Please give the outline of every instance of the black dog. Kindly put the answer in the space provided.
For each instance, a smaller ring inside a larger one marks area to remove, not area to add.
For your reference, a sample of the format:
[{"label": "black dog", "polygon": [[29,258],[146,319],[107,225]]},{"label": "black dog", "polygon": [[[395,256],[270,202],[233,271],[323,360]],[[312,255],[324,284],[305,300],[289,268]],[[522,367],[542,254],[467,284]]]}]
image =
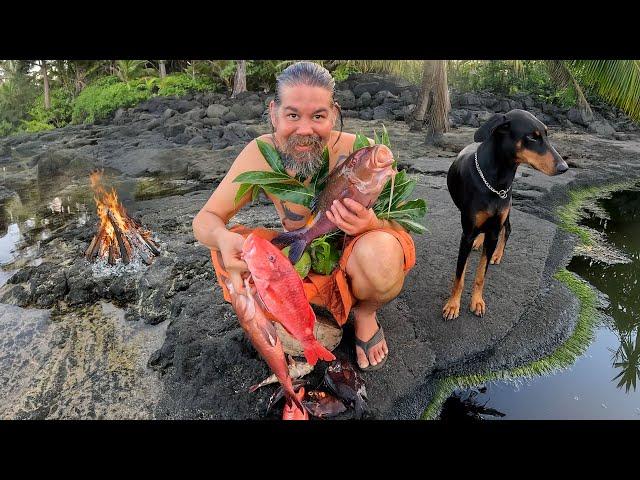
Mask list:
[{"label": "black dog", "polygon": [[450,320],[459,316],[460,301],[468,257],[476,238],[484,234],[482,255],[477,270],[473,288],[470,309],[478,316],[483,316],[486,310],[482,294],[489,261],[496,264],[500,262],[511,231],[509,216],[511,205],[511,188],[518,164],[525,163],[548,175],[558,175],[568,170],[567,164],[549,142],[547,136],[547,127],[529,112],[517,109],[504,114],[496,114],[477,130],[474,136],[475,143],[464,148],[449,168],[447,180],[448,189],[455,204],[461,211],[462,234],[454,283],[451,295],[443,308],[443,318]]}]

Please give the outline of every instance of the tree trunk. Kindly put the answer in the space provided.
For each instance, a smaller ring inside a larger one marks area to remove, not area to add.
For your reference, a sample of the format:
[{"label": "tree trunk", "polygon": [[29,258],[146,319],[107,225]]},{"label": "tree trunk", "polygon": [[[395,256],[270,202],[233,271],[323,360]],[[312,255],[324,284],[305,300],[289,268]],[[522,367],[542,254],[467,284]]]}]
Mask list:
[{"label": "tree trunk", "polygon": [[50,90],[46,62],[45,60],[41,60],[41,66],[43,75],[44,83],[44,108],[47,110],[51,108]]},{"label": "tree trunk", "polygon": [[165,61],[163,60],[159,60],[159,66],[160,74],[160,78],[163,79],[166,77],[166,72]]},{"label": "tree trunk", "polygon": [[410,130],[414,131],[418,131],[422,130],[423,126],[427,126],[427,143],[433,143],[449,130],[448,114],[451,108],[448,87],[446,67],[446,60],[425,60],[423,67],[423,75],[421,88],[415,109],[410,121]]},{"label": "tree trunk", "polygon": [[421,89],[416,104],[416,106],[410,118],[410,131],[421,131],[424,121],[426,112],[428,108],[430,95],[429,94],[432,81],[432,62],[425,60],[423,64],[423,71]]},{"label": "tree trunk", "polygon": [[448,115],[451,108],[448,87],[446,64],[446,60],[433,61],[433,70],[431,94],[431,100],[428,110],[428,115],[426,119],[427,131],[427,142],[434,143],[437,139],[441,138],[443,133],[449,131],[449,126]]},{"label": "tree trunk", "polygon": [[246,82],[246,60],[238,60],[237,63],[237,67],[234,79],[233,89],[232,93],[231,98],[234,98],[240,93],[247,91]]}]

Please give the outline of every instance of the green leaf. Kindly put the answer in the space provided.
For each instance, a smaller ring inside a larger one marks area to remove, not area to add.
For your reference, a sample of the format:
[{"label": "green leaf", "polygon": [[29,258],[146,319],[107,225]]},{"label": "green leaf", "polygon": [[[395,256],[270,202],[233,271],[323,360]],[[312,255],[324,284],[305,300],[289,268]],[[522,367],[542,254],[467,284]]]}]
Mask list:
[{"label": "green leaf", "polygon": [[273,146],[256,138],[256,142],[263,156],[274,172],[286,174],[284,165],[283,165],[278,153]]},{"label": "green leaf", "polygon": [[391,149],[391,145],[389,137],[388,132],[385,125],[383,123],[383,131],[381,139],[381,143],[388,147],[390,149]]},{"label": "green leaf", "polygon": [[313,199],[314,195],[312,191],[304,186],[284,184],[267,184],[262,186],[265,191],[281,199],[306,206],[308,208],[312,199]]},{"label": "green leaf", "polygon": [[256,171],[250,171],[239,174],[233,181],[240,183],[264,184],[295,182],[302,185],[300,182],[286,174],[276,172]]},{"label": "green leaf", "polygon": [[259,194],[262,188],[261,186],[256,185],[253,190],[252,193],[252,203],[255,203],[259,198]]},{"label": "green leaf", "polygon": [[234,201],[234,205],[237,205],[242,198],[253,186],[252,184],[244,183],[245,184],[241,184],[236,194]]},{"label": "green leaf", "polygon": [[367,137],[360,133],[358,133],[357,132],[355,141],[353,145],[352,150],[355,151],[360,149],[364,147],[370,146],[370,143]]},{"label": "green leaf", "polygon": [[424,199],[417,199],[406,203],[400,206],[393,210],[388,214],[388,218],[399,218],[406,217],[416,219],[423,217],[426,213],[427,208],[426,203]]},{"label": "green leaf", "polygon": [[374,144],[380,144],[381,142],[381,141],[376,132],[374,128]]},{"label": "green leaf", "polygon": [[426,231],[426,227],[419,223],[412,220],[406,219],[393,219],[398,223],[404,227],[408,231],[420,234],[424,233]]},{"label": "green leaf", "polygon": [[325,236],[317,238],[310,244],[311,266],[314,272],[324,275],[329,275],[334,270],[340,259],[340,252],[336,246],[332,243],[327,242],[328,236]]}]

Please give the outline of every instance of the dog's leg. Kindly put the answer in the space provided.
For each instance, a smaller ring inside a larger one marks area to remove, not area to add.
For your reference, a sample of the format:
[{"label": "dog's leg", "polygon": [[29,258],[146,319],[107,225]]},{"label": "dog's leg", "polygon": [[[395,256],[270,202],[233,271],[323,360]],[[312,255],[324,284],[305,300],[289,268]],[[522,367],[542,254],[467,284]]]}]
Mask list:
[{"label": "dog's leg", "polygon": [[468,257],[472,247],[474,237],[473,234],[467,234],[463,233],[461,238],[457,263],[456,274],[451,295],[443,308],[443,319],[450,320],[458,317],[460,309],[460,300],[464,285],[464,279]]},{"label": "dog's leg", "polygon": [[473,244],[473,250],[480,250],[480,249],[484,243],[484,233],[480,233],[476,238]]},{"label": "dog's leg", "polygon": [[496,248],[498,242],[499,232],[489,231],[485,235],[485,242],[481,258],[477,268],[476,274],[473,287],[470,306],[470,310],[476,315],[482,317],[486,311],[486,305],[482,296],[485,278],[488,267],[488,258],[492,257]]},{"label": "dog's leg", "polygon": [[507,215],[505,222],[500,232],[500,234],[497,248],[492,257],[490,263],[493,264],[499,264],[504,254],[504,249],[511,232],[511,227],[509,219],[509,215]]}]

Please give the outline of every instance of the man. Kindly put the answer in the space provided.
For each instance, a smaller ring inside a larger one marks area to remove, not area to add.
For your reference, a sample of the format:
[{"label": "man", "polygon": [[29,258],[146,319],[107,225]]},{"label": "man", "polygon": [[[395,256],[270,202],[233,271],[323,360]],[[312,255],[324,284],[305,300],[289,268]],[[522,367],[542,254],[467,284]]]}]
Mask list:
[{"label": "man", "polygon": [[[341,327],[346,322],[350,309],[354,307],[357,363],[362,370],[376,370],[382,366],[388,356],[388,346],[376,317],[376,310],[397,296],[401,290],[406,273],[415,264],[415,246],[409,234],[397,223],[378,219],[373,211],[350,199],[335,202],[326,216],[349,236],[338,267],[328,276],[311,273],[304,282],[307,298],[311,303],[326,306]],[[322,151],[328,146],[330,172],[337,162],[350,154],[356,135],[333,130],[341,108],[333,99],[335,83],[329,72],[317,63],[299,62],[288,67],[278,76],[275,99],[270,102],[269,110],[273,133],[259,137],[276,148],[289,175],[301,174],[309,179],[322,167]],[[234,199],[240,185],[232,180],[245,171],[272,171],[253,139],[241,152],[222,181],[193,221],[195,239],[212,250],[212,260],[226,299],[230,298],[221,277],[229,277],[237,290],[243,290],[242,278],[248,271],[247,264],[240,258],[244,237],[251,231],[238,226],[228,231],[226,224],[251,198],[250,191],[235,205]],[[311,213],[306,207],[268,196],[273,201],[284,228],[288,231],[303,227]],[[277,232],[262,231],[266,238],[273,238]]]}]

